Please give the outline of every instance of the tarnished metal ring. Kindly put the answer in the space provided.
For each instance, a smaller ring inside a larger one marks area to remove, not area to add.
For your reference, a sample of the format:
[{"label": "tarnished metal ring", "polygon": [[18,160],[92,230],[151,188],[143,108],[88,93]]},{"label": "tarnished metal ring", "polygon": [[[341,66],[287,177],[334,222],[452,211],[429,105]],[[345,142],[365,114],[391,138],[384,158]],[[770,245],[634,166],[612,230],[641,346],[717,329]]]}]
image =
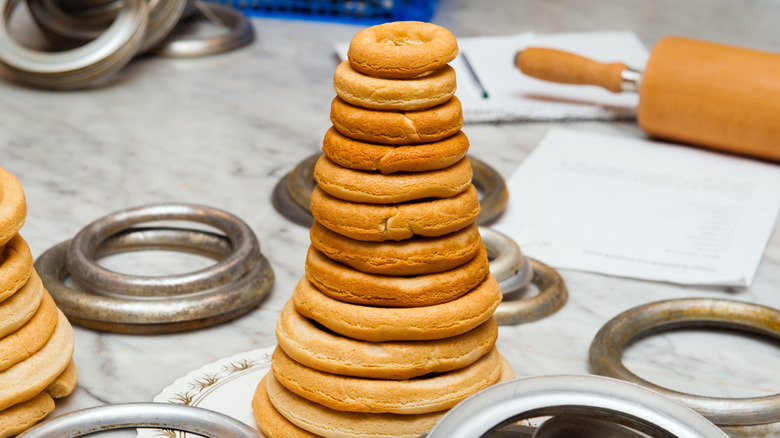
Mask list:
[{"label": "tarnished metal ring", "polygon": [[[197,13],[186,19],[190,20],[202,16],[214,24],[227,28],[227,32],[216,36],[202,37],[185,37],[174,30],[170,35],[154,48],[153,53],[164,56],[177,57],[193,57],[210,55],[234,50],[249,44],[254,40],[254,31],[251,23],[245,14],[238,9],[212,2],[195,1]],[[186,20],[180,22],[179,26],[187,22]]]},{"label": "tarnished metal ring", "polygon": [[163,403],[124,403],[88,408],[65,414],[41,423],[20,434],[17,438],[44,438],[48,437],[73,438],[108,430],[134,428],[159,428],[191,433],[210,438],[258,438],[262,437],[253,428],[227,415],[211,410],[192,406]]},{"label": "tarnished metal ring", "polygon": [[539,294],[529,298],[515,299],[506,295],[494,313],[494,315],[500,325],[509,325],[531,322],[541,319],[554,313],[564,305],[568,297],[568,292],[564,281],[558,272],[553,268],[533,258],[527,257],[531,264],[533,275],[531,282],[539,289]]},{"label": "tarnished metal ring", "polygon": [[[69,274],[65,262],[66,254],[70,242],[66,241],[47,250],[35,262],[35,267],[45,286],[59,307],[73,323],[90,328],[113,332],[142,334],[175,332],[205,327],[232,319],[255,308],[270,291],[274,281],[274,274],[266,258],[259,254],[252,268],[242,277],[233,282],[215,289],[173,298],[169,297],[137,299],[129,297],[102,296],[66,287],[63,282]],[[214,258],[223,257],[230,253],[232,245],[225,236],[200,230],[160,228],[134,228],[119,233],[105,240],[95,253],[102,256],[128,250],[155,249],[185,251]]]},{"label": "tarnished metal ring", "polygon": [[473,183],[480,193],[480,201],[481,209],[478,221],[479,225],[486,225],[492,223],[502,214],[506,207],[508,200],[508,191],[503,177],[494,169],[485,163],[474,158],[470,158],[473,171]]},{"label": "tarnished metal ring", "polygon": [[643,334],[688,327],[716,327],[746,331],[780,339],[780,311],[760,305],[730,300],[694,298],[660,301],[636,307],[620,314],[605,324],[594,338],[589,351],[589,362],[593,373],[621,379],[647,387],[690,407],[716,424],[744,428],[753,425],[760,425],[780,422],[780,394],[759,397],[741,398],[723,398],[699,396],[667,389],[649,382],[632,373],[622,362],[622,354],[626,345]]},{"label": "tarnished metal ring", "polygon": [[[228,283],[242,276],[255,264],[260,251],[259,242],[249,226],[238,218],[226,212],[208,207],[185,204],[155,204],[122,210],[103,217],[84,227],[73,239],[68,249],[66,261],[68,270],[75,281],[87,289],[100,294],[116,294],[140,296],[166,296],[186,294],[211,289]],[[96,263],[94,255],[100,243],[113,234],[140,223],[173,220],[189,221],[212,226],[224,232],[233,249],[231,253],[214,265],[194,272],[161,277],[157,276],[138,276],[122,274],[105,269]]]},{"label": "tarnished metal ring", "polygon": [[533,278],[533,270],[531,264],[521,251],[519,245],[508,236],[488,227],[479,227],[482,241],[487,251],[490,262],[490,270],[499,285],[503,294],[514,292],[527,286]]},{"label": "tarnished metal ring", "polygon": [[[316,184],[314,177],[314,166],[322,153],[317,153],[300,162],[294,169],[284,176],[274,189],[272,202],[277,211],[288,219],[300,225],[310,227],[314,222],[309,210],[311,194]],[[473,170],[473,183],[480,193],[480,199],[481,211],[476,223],[483,225],[490,223],[502,213],[506,206],[508,194],[504,180],[497,172],[486,164],[474,158],[469,157]]]},{"label": "tarnished metal ring", "polygon": [[657,438],[726,438],[725,433],[693,410],[673,400],[635,384],[604,377],[588,375],[549,375],[502,382],[481,391],[463,401],[450,410],[434,427],[428,434],[426,438],[465,438],[480,437],[499,426],[530,418],[560,415],[581,415],[610,420]]},{"label": "tarnished metal ring", "polygon": [[17,44],[12,38],[8,30],[8,22],[15,8],[22,0],[0,0],[0,9],[3,13],[3,18],[0,22],[0,60],[19,81],[39,87],[62,89],[82,87],[98,79],[103,78],[119,70],[129,61],[139,48],[144,35],[148,19],[148,6],[146,0],[125,0],[122,7],[112,25],[96,39],[74,49],[58,52],[44,52],[32,50]]},{"label": "tarnished metal ring", "polygon": [[[67,4],[61,0],[27,0],[28,6],[34,19],[48,40],[57,47],[69,49],[85,44],[101,35],[115,19],[122,5],[122,1],[115,1],[80,5],[76,6]],[[187,0],[149,0],[149,18],[142,42],[136,54],[144,53],[155,46],[166,37],[179,21],[186,6]],[[71,12],[65,8],[75,9],[76,13]]]}]

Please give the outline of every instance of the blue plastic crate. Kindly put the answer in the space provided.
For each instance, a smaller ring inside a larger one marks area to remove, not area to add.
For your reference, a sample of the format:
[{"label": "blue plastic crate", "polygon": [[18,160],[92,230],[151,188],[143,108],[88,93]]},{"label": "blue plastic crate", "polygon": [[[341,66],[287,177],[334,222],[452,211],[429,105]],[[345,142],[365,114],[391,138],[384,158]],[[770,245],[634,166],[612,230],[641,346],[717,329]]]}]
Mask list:
[{"label": "blue plastic crate", "polygon": [[361,24],[374,24],[392,21],[412,20],[417,21],[429,21],[433,15],[437,0],[208,0],[215,2],[239,8],[248,15],[281,18],[304,19]]}]

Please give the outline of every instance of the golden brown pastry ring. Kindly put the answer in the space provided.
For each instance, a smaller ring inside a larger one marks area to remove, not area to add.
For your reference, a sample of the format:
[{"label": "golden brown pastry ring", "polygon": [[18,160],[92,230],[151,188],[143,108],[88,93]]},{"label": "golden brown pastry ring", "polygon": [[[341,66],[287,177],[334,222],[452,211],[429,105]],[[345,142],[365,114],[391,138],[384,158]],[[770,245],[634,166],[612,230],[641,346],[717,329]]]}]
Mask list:
[{"label": "golden brown pastry ring", "polygon": [[33,270],[28,281],[15,293],[7,299],[0,303],[0,337],[4,337],[14,332],[27,323],[33,316],[39,307],[45,292],[43,284],[37,273]]},{"label": "golden brown pastry ring", "polygon": [[475,328],[490,318],[501,300],[501,291],[493,276],[488,276],[481,284],[468,293],[450,302],[431,306],[408,308],[386,308],[356,305],[335,300],[323,294],[304,277],[299,282],[294,289],[292,298],[297,311],[305,317],[312,319],[336,333],[355,339],[373,342],[426,340],[441,339],[458,335]]},{"label": "golden brown pastry ring", "polygon": [[453,96],[456,90],[456,77],[455,70],[450,66],[446,66],[428,75],[410,79],[394,79],[384,78],[362,74],[355,70],[348,61],[344,61],[335,69],[333,85],[337,95],[342,99],[350,104],[370,109],[387,110],[416,110],[430,108],[445,102]]},{"label": "golden brown pastry ring", "polygon": [[475,328],[460,335],[439,340],[431,340],[423,342],[407,341],[384,342],[380,344],[352,339],[324,330],[297,312],[292,300],[288,300],[282,311],[276,327],[276,334],[279,345],[291,358],[306,366],[334,374],[358,377],[394,380],[405,380],[431,373],[447,372],[467,366],[486,354],[494,345],[498,334],[498,325],[495,318],[490,318]]},{"label": "golden brown pastry ring", "polygon": [[[298,396],[285,388],[275,377],[273,373],[268,373],[257,387],[252,403],[258,423],[269,421],[279,422],[272,425],[274,431],[285,431],[275,435],[271,434],[269,438],[287,438],[292,437],[309,438],[314,436],[340,438],[417,438],[422,434],[429,431],[441,418],[447,412],[402,415],[382,413],[378,414],[347,412],[327,408]],[[502,366],[501,381],[512,380],[515,376],[511,366],[505,358],[501,356]],[[262,424],[261,429],[265,430]]]},{"label": "golden brown pastry ring", "polygon": [[327,228],[344,236],[357,240],[375,242],[410,239],[414,235],[429,237],[442,236],[462,229],[474,223],[480,212],[479,196],[475,187],[471,184],[468,189],[457,195],[446,198],[427,199],[414,202],[394,204],[372,204],[346,201],[327,194],[322,188],[316,186],[311,195],[310,210],[316,221]]},{"label": "golden brown pastry ring", "polygon": [[465,157],[447,168],[420,172],[403,172],[386,175],[381,173],[349,169],[336,164],[323,154],[315,165],[314,176],[319,188],[331,195],[345,201],[376,204],[393,204],[429,198],[447,198],[462,193],[472,186],[472,169],[469,160]]},{"label": "golden brown pastry ring", "polygon": [[365,28],[353,36],[348,51],[348,59],[353,68],[363,74],[387,78],[413,78],[441,68],[454,59],[458,53],[457,41],[452,33],[443,27],[430,23],[411,21],[398,21]]},{"label": "golden brown pastry ring", "polygon": [[[269,372],[256,388],[255,398],[265,396],[269,398],[271,406],[292,425],[320,437],[329,438],[417,438],[432,428],[447,411],[424,414],[403,415],[384,413],[379,414],[346,412],[328,408],[301,397],[288,390]],[[299,435],[305,437],[310,435]],[[280,436],[278,438],[289,438]]]},{"label": "golden brown pastry ring", "polygon": [[22,186],[16,177],[4,169],[0,167],[0,246],[4,245],[16,235],[21,228],[26,218],[27,212],[27,208],[26,201]]},{"label": "golden brown pastry ring", "polygon": [[44,291],[44,296],[38,309],[31,319],[23,326],[14,332],[0,339],[0,372],[5,370],[28,358],[43,347],[47,342],[54,331],[57,321],[57,308],[55,302],[48,293]]},{"label": "golden brown pastry ring", "polygon": [[323,253],[327,257],[365,273],[400,276],[421,275],[442,272],[461,266],[475,257],[481,246],[481,236],[477,226],[473,224],[457,232],[437,237],[418,237],[401,241],[367,242],[351,239],[328,229],[316,221],[310,231],[310,238],[312,246]]},{"label": "golden brown pastry ring", "polygon": [[24,286],[30,277],[33,267],[33,258],[31,252],[27,243],[19,234],[15,234],[5,245],[4,247],[0,247],[0,303],[11,296]]},{"label": "golden brown pastry ring", "polygon": [[405,146],[392,146],[363,142],[346,137],[332,127],[326,132],[323,142],[323,151],[333,162],[343,167],[357,170],[376,171],[386,174],[402,171],[409,172],[419,172],[445,168],[457,162],[465,156],[469,147],[468,137],[461,131],[452,136],[437,142]]},{"label": "golden brown pastry ring", "polygon": [[502,372],[501,358],[495,347],[476,361],[462,368],[443,373],[406,380],[390,380],[374,378],[369,379],[357,377],[336,375],[305,366],[293,360],[281,349],[277,347],[273,353],[272,370],[277,380],[293,393],[324,406],[341,411],[373,413],[422,414],[440,411],[451,408],[464,399],[485,388],[498,382]]},{"label": "golden brown pastry ring", "polygon": [[414,111],[389,111],[369,109],[351,105],[337,97],[332,101],[330,117],[334,127],[345,136],[354,139],[372,143],[395,145],[405,145],[435,142],[456,134],[461,128],[463,124],[462,106],[458,98],[454,96],[443,104],[431,108]]},{"label": "golden brown pastry ring", "polygon": [[484,280],[489,272],[488,252],[483,246],[479,246],[477,254],[469,261],[460,266],[446,271],[414,276],[394,276],[365,273],[330,259],[314,247],[309,248],[306,261],[306,276],[321,291],[332,298],[345,302],[356,304],[386,307],[416,307],[434,305],[450,301],[468,292]]}]

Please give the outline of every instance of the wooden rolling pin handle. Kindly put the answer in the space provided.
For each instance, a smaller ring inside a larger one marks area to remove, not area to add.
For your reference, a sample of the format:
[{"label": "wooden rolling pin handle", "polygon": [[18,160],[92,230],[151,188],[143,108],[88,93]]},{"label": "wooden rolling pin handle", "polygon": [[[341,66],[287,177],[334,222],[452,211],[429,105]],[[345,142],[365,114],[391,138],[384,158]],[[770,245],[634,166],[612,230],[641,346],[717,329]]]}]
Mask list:
[{"label": "wooden rolling pin handle", "polygon": [[523,50],[516,55],[515,64],[524,74],[539,79],[559,83],[601,86],[609,91],[616,92],[624,91],[622,73],[629,68],[624,63],[615,63],[605,64],[567,52],[551,49],[530,47]]}]

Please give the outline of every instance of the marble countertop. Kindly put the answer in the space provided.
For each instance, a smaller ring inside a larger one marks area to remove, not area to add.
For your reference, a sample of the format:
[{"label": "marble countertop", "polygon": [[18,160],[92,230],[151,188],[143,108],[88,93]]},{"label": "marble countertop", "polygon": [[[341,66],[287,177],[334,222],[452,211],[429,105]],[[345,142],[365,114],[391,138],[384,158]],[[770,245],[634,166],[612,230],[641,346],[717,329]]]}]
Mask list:
[{"label": "marble countertop", "polygon": [[[74,359],[81,376],[75,394],[58,404],[57,413],[105,403],[149,401],[173,380],[202,365],[240,352],[276,344],[273,329],[279,312],[303,272],[309,231],[284,219],[270,204],[274,184],[301,160],[318,151],[329,121],[333,71],[337,63],[332,44],[350,39],[361,26],[318,22],[256,18],[252,21],[258,39],[250,46],[228,54],[194,59],[147,57],[135,60],[103,87],[73,92],[52,92],[27,88],[5,80],[0,81],[0,165],[20,178],[28,200],[28,216],[22,232],[36,258],[50,247],[75,235],[82,227],[109,212],[150,203],[189,202],[223,209],[245,220],[256,233],[277,277],[271,293],[257,309],[231,322],[197,331],[152,336],[109,334],[77,327]],[[488,2],[442,0],[432,21],[448,27],[457,37],[512,34],[526,31],[547,32],[599,30],[632,30],[649,49],[663,35],[680,35],[767,50],[780,48],[780,3],[769,0],[706,0],[645,2],[496,0]],[[780,308],[780,230],[775,230],[751,287],[745,290],[689,287],[562,270],[571,296],[562,311],[535,323],[501,327],[498,345],[519,376],[588,372],[587,350],[597,330],[613,316],[636,305],[663,299],[697,297],[736,299]],[[780,350],[776,341],[724,332],[686,331],[644,338],[626,350],[625,363],[641,376],[674,389],[715,396],[745,396],[768,395],[780,391]],[[633,122],[467,124],[464,129],[472,144],[470,153],[508,177],[548,130],[558,126],[629,136],[644,136]],[[172,259],[168,265],[181,269],[199,261]],[[117,258],[115,266],[134,266],[139,260]]]}]

